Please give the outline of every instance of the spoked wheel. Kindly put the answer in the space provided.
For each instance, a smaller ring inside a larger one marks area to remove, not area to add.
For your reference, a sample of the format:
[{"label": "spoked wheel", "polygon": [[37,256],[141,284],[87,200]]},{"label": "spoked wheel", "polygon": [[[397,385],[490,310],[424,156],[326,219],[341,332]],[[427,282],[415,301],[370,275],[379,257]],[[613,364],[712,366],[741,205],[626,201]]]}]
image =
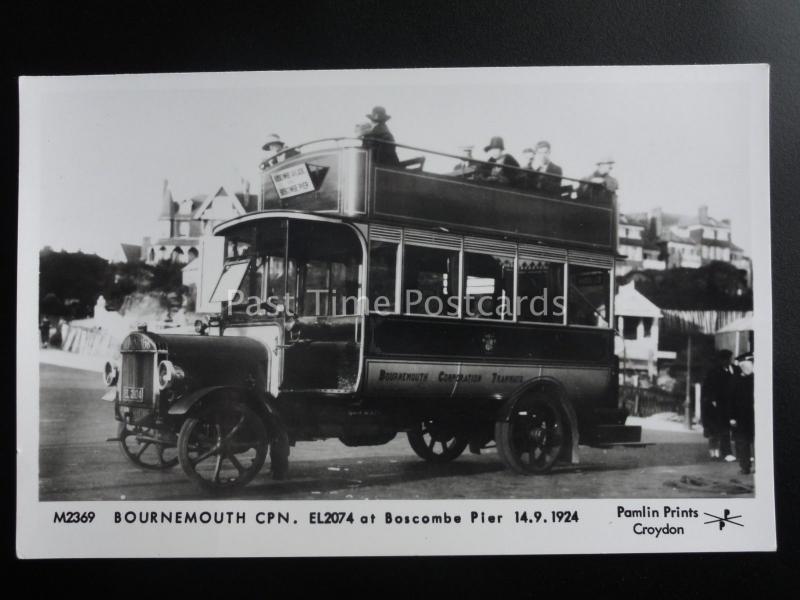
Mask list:
[{"label": "spoked wheel", "polygon": [[558,403],[547,391],[541,390],[520,398],[515,404],[508,420],[496,422],[495,435],[498,451],[504,463],[514,471],[524,474],[541,474],[550,471],[564,449],[567,440],[563,415]]},{"label": "spoked wheel", "polygon": [[216,401],[185,421],[180,430],[178,447],[181,466],[188,477],[203,488],[212,491],[225,491],[246,485],[261,469],[265,461],[269,444],[267,431],[262,419],[243,403],[236,401]]},{"label": "spoked wheel", "polygon": [[462,454],[470,441],[453,427],[436,419],[426,419],[408,432],[407,437],[412,448],[417,455],[427,461],[437,463],[445,463],[453,460]]},{"label": "spoked wheel", "polygon": [[170,434],[148,427],[138,427],[125,423],[119,423],[117,435],[122,452],[128,460],[141,469],[150,470],[165,470],[174,467],[178,462],[178,453],[176,440],[174,434]]}]

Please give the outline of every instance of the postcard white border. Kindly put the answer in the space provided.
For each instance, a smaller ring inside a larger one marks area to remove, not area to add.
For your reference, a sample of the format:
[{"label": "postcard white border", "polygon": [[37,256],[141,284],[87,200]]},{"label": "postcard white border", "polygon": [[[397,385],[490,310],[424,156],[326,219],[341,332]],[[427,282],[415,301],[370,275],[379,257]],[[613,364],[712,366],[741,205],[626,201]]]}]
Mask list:
[{"label": "postcard white border", "polygon": [[[769,140],[768,95],[769,67],[765,65],[448,69],[178,74],[20,78],[20,168],[17,357],[17,554],[26,558],[75,557],[445,555],[607,553],[731,551],[770,551],[776,548],[772,443],[772,328],[769,199]],[[755,443],[758,460],[754,498],[599,499],[324,501],[276,500],[165,502],[39,502],[38,453],[39,350],[37,345],[39,220],[42,200],[36,177],[44,166],[35,143],[42,138],[38,116],[42,95],[50,91],[98,89],[199,88],[369,84],[377,83],[442,85],[479,80],[487,85],[504,82],[608,82],[651,81],[685,84],[695,81],[747,82],[751,93],[750,162],[752,166],[750,216],[753,230],[754,314],[758,352],[755,386],[757,402]],[[419,514],[446,513],[467,515],[472,511],[506,515],[522,510],[579,510],[579,523],[522,527],[511,523],[463,526],[383,525],[309,525],[305,521],[309,512],[344,511],[359,515],[384,513]],[[743,527],[728,526],[722,533],[696,519],[685,521],[686,535],[654,538],[632,534],[630,520],[615,519],[617,505],[683,506],[718,515],[727,507],[742,515]],[[203,511],[288,511],[299,518],[298,525],[259,525],[252,521],[244,525],[113,525],[115,511]],[[95,511],[97,517],[92,524],[74,526],[52,523],[55,510]]]}]

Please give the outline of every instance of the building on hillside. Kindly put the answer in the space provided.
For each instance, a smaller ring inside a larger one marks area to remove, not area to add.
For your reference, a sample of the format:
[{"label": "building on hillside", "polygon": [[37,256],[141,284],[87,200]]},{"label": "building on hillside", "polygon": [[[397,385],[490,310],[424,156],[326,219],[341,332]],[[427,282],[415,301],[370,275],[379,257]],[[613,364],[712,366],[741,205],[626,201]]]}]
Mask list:
[{"label": "building on hillside", "polygon": [[733,243],[730,219],[718,219],[709,215],[707,206],[701,206],[696,215],[665,214],[659,206],[648,213],[634,213],[620,214],[618,235],[620,253],[629,257],[619,263],[617,275],[624,275],[633,270],[645,269],[698,268],[714,261],[726,262],[745,272],[749,283],[752,277],[751,261],[745,254],[743,249]]},{"label": "building on hillside", "polygon": [[620,286],[615,299],[615,310],[617,330],[618,334],[615,338],[615,353],[620,361],[620,369],[625,381],[635,377],[640,381],[655,381],[659,371],[659,361],[670,361],[676,358],[676,352],[659,350],[659,327],[662,316],[661,309],[635,289],[635,284],[632,280],[629,284]]},{"label": "building on hillside", "polygon": [[660,260],[660,249],[648,236],[648,223],[646,219],[620,213],[619,217],[618,232],[618,252],[626,258],[617,263],[617,275],[624,275],[631,271],[646,269],[662,269],[666,268],[664,261]]},{"label": "building on hillside", "polygon": [[160,236],[153,238],[147,237],[143,240],[141,259],[148,264],[154,265],[163,260],[169,260],[182,264],[186,264],[199,257],[200,251],[200,239],[211,234],[214,226],[223,221],[256,209],[257,195],[249,193],[249,185],[245,185],[245,191],[231,194],[222,186],[210,193],[201,194],[175,201],[166,180],[162,193],[162,206],[159,222],[161,227]]},{"label": "building on hillside", "polygon": [[140,252],[140,259],[151,266],[163,260],[169,260],[182,265],[182,281],[189,291],[184,301],[187,310],[201,312],[217,312],[220,305],[211,303],[204,295],[210,294],[209,286],[213,286],[222,268],[224,246],[222,238],[213,237],[213,228],[220,223],[257,209],[258,195],[249,193],[249,183],[244,183],[242,192],[229,193],[223,185],[211,193],[194,195],[176,202],[166,180],[162,192],[161,213],[159,217],[160,231],[158,237],[145,237]]}]

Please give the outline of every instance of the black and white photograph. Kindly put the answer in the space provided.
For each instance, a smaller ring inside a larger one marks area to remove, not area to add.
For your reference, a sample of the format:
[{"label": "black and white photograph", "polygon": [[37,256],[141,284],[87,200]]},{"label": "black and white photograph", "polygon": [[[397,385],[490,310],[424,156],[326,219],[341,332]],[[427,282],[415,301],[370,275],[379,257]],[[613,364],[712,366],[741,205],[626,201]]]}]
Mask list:
[{"label": "black and white photograph", "polygon": [[[133,556],[164,527],[181,531],[163,550],[173,556],[218,555],[460,554],[524,552],[754,550],[774,548],[768,101],[769,66],[757,65],[360,70],[35,77],[21,79],[18,421],[19,534],[31,556],[104,555],[123,530],[133,541],[113,555]],[[70,547],[70,518],[86,524],[89,544]],[[237,531],[270,527],[270,538],[235,545]],[[213,549],[202,545],[205,536],[221,538]]]}]

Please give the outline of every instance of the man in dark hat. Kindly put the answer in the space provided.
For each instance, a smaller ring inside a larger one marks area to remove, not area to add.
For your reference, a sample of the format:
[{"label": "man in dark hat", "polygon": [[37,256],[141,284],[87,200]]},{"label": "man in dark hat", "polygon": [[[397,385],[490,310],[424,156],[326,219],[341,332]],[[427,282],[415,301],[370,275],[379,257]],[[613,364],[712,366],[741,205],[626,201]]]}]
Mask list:
[{"label": "man in dark hat", "polygon": [[530,158],[525,168],[533,172],[526,176],[526,187],[549,194],[559,194],[561,187],[561,177],[563,174],[562,168],[550,160],[551,146],[549,142],[544,140],[537,143],[535,147],[531,148],[526,148],[523,152],[529,154]]},{"label": "man in dark hat", "polygon": [[490,143],[484,148],[484,152],[489,153],[488,163],[493,163],[490,165],[481,165],[480,176],[487,181],[494,181],[506,184],[514,182],[518,179],[518,171],[505,167],[519,167],[519,164],[513,156],[505,152],[503,137],[496,136],[491,138]]},{"label": "man in dark hat", "polygon": [[749,474],[751,470],[751,458],[754,435],[754,358],[752,353],[746,353],[736,358],[740,371],[735,381],[730,408],[730,425],[732,429],[735,443],[736,454],[740,468],[741,474]]},{"label": "man in dark hat", "polygon": [[388,166],[399,166],[399,161],[394,143],[395,140],[386,123],[391,117],[383,106],[375,106],[371,113],[365,116],[373,123],[372,129],[362,135],[363,144],[364,148],[372,151],[372,155],[377,164]]},{"label": "man in dark hat", "polygon": [[262,170],[276,165],[292,157],[301,154],[296,149],[290,149],[283,152],[286,145],[281,139],[279,135],[274,133],[268,135],[265,144],[261,147],[267,154],[260,166]]},{"label": "man in dark hat", "polygon": [[704,429],[704,435],[709,441],[709,456],[715,459],[724,458],[729,461],[733,460],[731,450],[730,437],[729,412],[735,385],[740,376],[740,371],[732,362],[732,352],[728,350],[720,350],[716,357],[716,364],[708,371],[702,384],[701,407],[702,422]]}]

